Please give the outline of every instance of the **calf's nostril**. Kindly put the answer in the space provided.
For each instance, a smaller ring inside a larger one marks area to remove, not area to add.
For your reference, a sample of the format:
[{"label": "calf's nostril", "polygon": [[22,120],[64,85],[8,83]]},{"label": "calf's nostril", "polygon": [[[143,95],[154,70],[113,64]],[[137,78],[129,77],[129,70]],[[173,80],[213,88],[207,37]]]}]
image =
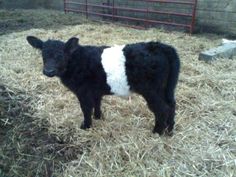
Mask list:
[{"label": "calf's nostril", "polygon": [[47,73],[52,73],[56,71],[52,69],[49,70],[45,69],[44,69],[44,72]]},{"label": "calf's nostril", "polygon": [[51,69],[47,70],[48,69],[44,69],[43,71],[43,75],[44,74],[48,76],[52,76],[55,75],[55,70]]}]

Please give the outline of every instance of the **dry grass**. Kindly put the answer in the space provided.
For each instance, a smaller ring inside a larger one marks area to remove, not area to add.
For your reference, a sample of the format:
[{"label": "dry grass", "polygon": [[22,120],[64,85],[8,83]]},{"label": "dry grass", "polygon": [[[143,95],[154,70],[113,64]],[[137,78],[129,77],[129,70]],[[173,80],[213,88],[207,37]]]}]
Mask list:
[{"label": "dry grass", "polygon": [[[28,120],[39,127],[44,126],[46,121],[48,134],[55,136],[66,145],[73,147],[71,151],[75,152],[72,160],[63,161],[58,158],[53,159],[55,163],[60,160],[63,171],[56,168],[53,172],[55,176],[139,176],[155,176],[159,177],[184,176],[221,176],[232,177],[236,175],[236,72],[236,60],[220,59],[208,64],[198,60],[199,52],[218,45],[222,37],[214,35],[197,35],[191,36],[181,33],[169,33],[155,29],[143,31],[111,25],[93,23],[84,21],[82,25],[65,26],[58,30],[47,28],[25,30],[20,32],[11,33],[0,36],[0,81],[9,90],[16,93],[23,92],[26,97],[30,99]],[[117,97],[105,96],[102,107],[104,120],[93,120],[93,128],[87,131],[78,129],[83,117],[75,96],[65,88],[61,84],[57,78],[51,79],[41,75],[42,63],[40,53],[29,46],[24,38],[28,35],[34,35],[46,39],[51,38],[65,40],[72,36],[80,37],[80,44],[107,45],[131,43],[141,41],[159,40],[172,45],[176,47],[181,58],[182,66],[179,84],[177,90],[177,112],[175,134],[171,137],[160,137],[156,134],[152,134],[151,130],[154,124],[153,114],[148,110],[143,98],[134,94],[131,102]],[[17,176],[15,171],[8,170],[7,175],[12,176]],[[64,17],[64,14],[56,14],[60,17]],[[1,121],[5,121],[6,117],[1,117]],[[37,170],[43,170],[39,165]],[[46,152],[42,156],[51,154]],[[57,150],[52,153],[57,154]]]}]

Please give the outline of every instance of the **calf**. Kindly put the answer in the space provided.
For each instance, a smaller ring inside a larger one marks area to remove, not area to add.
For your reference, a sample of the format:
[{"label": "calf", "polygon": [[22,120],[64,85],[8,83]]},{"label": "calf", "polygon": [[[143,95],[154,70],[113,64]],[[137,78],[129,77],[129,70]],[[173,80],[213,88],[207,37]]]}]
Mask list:
[{"label": "calf", "polygon": [[128,96],[130,93],[135,92],[143,96],[146,101],[149,108],[155,115],[155,126],[153,130],[161,135],[166,129],[166,133],[171,133],[174,127],[175,105],[175,100],[174,93],[178,78],[180,66],[179,58],[174,48],[170,46],[157,42],[140,43],[109,47],[110,46],[83,46],[77,43],[79,39],[74,37],[70,39],[65,43],[57,40],[48,40],[45,42],[33,36],[28,36],[27,40],[31,46],[41,50],[44,65],[42,73],[49,77],[58,76],[64,85],[70,89],[78,98],[85,119],[81,125],[82,129],[90,128],[92,121],[91,117],[94,108],[94,119],[100,119],[101,115],[101,108],[100,110],[102,96],[112,94],[120,96]]}]

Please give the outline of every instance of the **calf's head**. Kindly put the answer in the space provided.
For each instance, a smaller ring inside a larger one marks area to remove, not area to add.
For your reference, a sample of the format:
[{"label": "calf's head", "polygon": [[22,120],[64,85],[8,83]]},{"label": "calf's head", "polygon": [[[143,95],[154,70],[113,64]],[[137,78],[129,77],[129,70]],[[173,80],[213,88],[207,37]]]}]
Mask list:
[{"label": "calf's head", "polygon": [[77,48],[78,46],[78,38],[72,37],[74,38],[71,38],[65,43],[61,41],[57,40],[49,40],[45,41],[45,42],[38,38],[33,36],[27,36],[27,40],[29,44],[33,47],[42,51],[43,65],[43,74],[44,74],[49,77],[57,76],[61,77],[60,76],[64,74],[67,68],[68,61],[69,61],[72,54]]}]

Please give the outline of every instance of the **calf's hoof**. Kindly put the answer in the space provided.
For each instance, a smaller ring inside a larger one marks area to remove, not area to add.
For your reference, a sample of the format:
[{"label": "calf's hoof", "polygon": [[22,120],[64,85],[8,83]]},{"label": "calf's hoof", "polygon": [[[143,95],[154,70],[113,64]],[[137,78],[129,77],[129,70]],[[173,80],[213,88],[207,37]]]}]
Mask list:
[{"label": "calf's hoof", "polygon": [[163,135],[164,131],[164,129],[162,129],[154,127],[153,132],[154,133],[158,133],[159,135]]},{"label": "calf's hoof", "polygon": [[174,135],[173,130],[169,131],[168,128],[165,132],[165,135],[169,136],[173,136]]},{"label": "calf's hoof", "polygon": [[85,124],[83,123],[85,122],[83,122],[80,127],[80,128],[85,130],[86,129],[90,128],[92,126]]},{"label": "calf's hoof", "polygon": [[156,128],[156,126],[153,130],[153,133],[158,133],[160,135],[164,135],[162,134],[169,136],[173,136],[174,132],[173,134],[173,129],[169,130],[168,128],[162,129],[164,128]]},{"label": "calf's hoof", "polygon": [[169,125],[165,132],[168,136],[173,136],[174,133],[173,132],[174,125]]},{"label": "calf's hoof", "polygon": [[158,133],[159,135],[163,135],[166,131],[166,127],[167,129],[166,125],[162,125],[156,124],[153,130],[153,133]]},{"label": "calf's hoof", "polygon": [[101,119],[102,115],[101,111],[100,113],[94,113],[94,119],[98,119],[96,120]]}]

